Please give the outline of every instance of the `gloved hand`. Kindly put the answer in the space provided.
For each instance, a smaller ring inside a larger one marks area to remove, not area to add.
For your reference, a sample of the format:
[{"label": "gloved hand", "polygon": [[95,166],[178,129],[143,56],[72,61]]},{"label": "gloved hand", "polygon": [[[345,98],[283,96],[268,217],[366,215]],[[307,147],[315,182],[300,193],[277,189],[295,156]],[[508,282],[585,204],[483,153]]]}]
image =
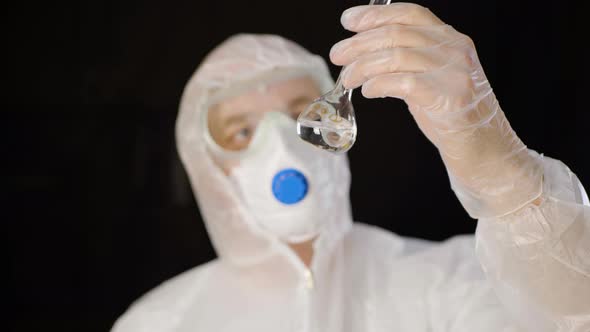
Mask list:
[{"label": "gloved hand", "polygon": [[383,6],[361,6],[350,8],[343,13],[341,20],[343,27],[358,34],[334,45],[330,53],[333,64],[346,66],[341,80],[346,88],[362,87],[362,93],[366,98],[391,97],[403,99],[421,130],[439,150],[448,172],[453,189],[469,214],[475,218],[502,216],[513,212],[538,198],[542,189],[542,164],[541,157],[526,147],[511,128],[497,101],[478,59],[474,43],[470,38],[444,23],[426,8],[411,3],[396,3]]}]

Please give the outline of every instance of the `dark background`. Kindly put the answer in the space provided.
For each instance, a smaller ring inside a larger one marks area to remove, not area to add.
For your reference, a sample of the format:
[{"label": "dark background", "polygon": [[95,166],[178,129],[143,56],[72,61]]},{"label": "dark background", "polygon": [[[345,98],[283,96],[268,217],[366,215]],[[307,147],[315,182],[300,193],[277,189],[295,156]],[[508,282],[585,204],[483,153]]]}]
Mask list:
[{"label": "dark background", "polygon": [[[10,331],[106,331],[133,300],[166,279],[215,257],[174,146],[174,123],[182,88],[207,51],[235,32],[279,33],[326,57],[332,44],[350,35],[338,25],[341,11],[365,1],[107,1],[34,4],[29,2],[4,12],[12,19],[6,31],[5,52],[14,59],[6,63],[10,88],[5,113],[3,166],[7,167],[8,201],[2,231],[9,248],[9,283],[7,307]],[[446,1],[420,1],[445,21],[475,39],[482,64],[513,127],[529,147],[564,161],[590,187],[590,177],[587,57],[582,48],[589,41],[580,3],[560,1],[547,6],[541,2],[452,0]],[[359,139],[349,154],[353,176],[352,199],[355,219],[383,227],[400,234],[436,240],[473,231],[476,223],[467,216],[450,190],[444,168],[436,151],[420,133],[402,102],[395,100],[364,100],[358,92],[354,97],[359,125]],[[339,68],[331,67],[335,76]]]}]

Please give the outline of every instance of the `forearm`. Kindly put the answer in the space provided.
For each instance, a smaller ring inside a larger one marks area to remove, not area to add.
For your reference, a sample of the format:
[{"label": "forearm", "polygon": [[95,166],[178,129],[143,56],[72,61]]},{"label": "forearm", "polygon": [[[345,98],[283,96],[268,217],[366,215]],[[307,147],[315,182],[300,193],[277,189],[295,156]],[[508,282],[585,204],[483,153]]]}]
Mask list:
[{"label": "forearm", "polygon": [[449,176],[452,188],[468,213],[475,219],[503,216],[512,213],[533,201],[538,200],[542,193],[543,173],[542,157],[530,150],[526,146],[514,132],[496,101],[495,96],[491,94],[481,102],[473,113],[480,114],[490,114],[489,118],[479,121],[480,126],[473,128],[466,128],[438,134],[438,146]]},{"label": "forearm", "polygon": [[478,225],[476,251],[482,265],[502,302],[532,331],[558,331],[583,332],[590,331],[590,208],[586,193],[574,174],[561,162],[548,158],[543,158],[544,185],[541,196],[533,203],[528,204],[517,211],[501,217],[481,218]]}]

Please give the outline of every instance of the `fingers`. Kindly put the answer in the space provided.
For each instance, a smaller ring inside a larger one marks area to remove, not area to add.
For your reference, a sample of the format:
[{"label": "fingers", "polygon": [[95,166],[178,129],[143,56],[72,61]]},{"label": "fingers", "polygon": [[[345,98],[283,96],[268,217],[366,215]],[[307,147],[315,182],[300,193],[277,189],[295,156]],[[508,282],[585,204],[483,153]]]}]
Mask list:
[{"label": "fingers", "polygon": [[431,76],[426,74],[406,73],[392,73],[377,76],[367,81],[362,88],[362,95],[368,98],[392,97],[402,99],[411,104],[420,101],[420,104],[429,104],[432,98],[435,98],[434,89],[430,88],[432,87]]},{"label": "fingers", "polygon": [[442,50],[426,48],[394,48],[364,55],[344,69],[342,80],[343,85],[348,89],[353,89],[363,84],[367,81],[380,75],[401,72],[421,73],[433,70],[442,67],[447,63],[448,57],[441,56]]},{"label": "fingers", "polygon": [[353,7],[344,11],[341,17],[341,22],[345,29],[355,32],[360,32],[370,30],[379,27],[392,24],[413,25],[443,25],[444,23],[427,8],[411,3],[394,3],[389,5],[369,5]]},{"label": "fingers", "polygon": [[362,87],[362,94],[367,98],[392,97],[403,99],[410,105],[418,106],[428,113],[436,114],[444,110],[450,110],[459,111],[472,104],[477,100],[484,97],[490,90],[488,82],[481,79],[478,72],[472,73],[466,72],[462,67],[454,65],[447,65],[439,70],[421,73],[394,73],[379,75],[366,81]]},{"label": "fingers", "polygon": [[366,98],[393,97],[403,99],[411,106],[429,109],[447,108],[460,109],[472,101],[477,93],[477,82],[486,80],[472,74],[478,72],[479,65],[474,45],[470,38],[445,24],[427,9],[417,5],[406,3],[396,3],[391,5],[381,6],[362,6],[351,8],[342,14],[342,24],[349,30],[357,32],[355,36],[341,41],[334,45],[330,52],[330,60],[337,65],[346,66],[342,75],[342,82],[346,88],[355,88],[362,85],[362,93]]},{"label": "fingers", "polygon": [[333,63],[337,65],[347,65],[355,61],[357,57],[364,54],[397,47],[427,47],[437,45],[443,42],[457,38],[458,33],[450,26],[446,25],[427,27],[423,27],[396,25],[389,25],[360,33],[350,38],[340,41],[333,46],[330,52],[330,58]]}]

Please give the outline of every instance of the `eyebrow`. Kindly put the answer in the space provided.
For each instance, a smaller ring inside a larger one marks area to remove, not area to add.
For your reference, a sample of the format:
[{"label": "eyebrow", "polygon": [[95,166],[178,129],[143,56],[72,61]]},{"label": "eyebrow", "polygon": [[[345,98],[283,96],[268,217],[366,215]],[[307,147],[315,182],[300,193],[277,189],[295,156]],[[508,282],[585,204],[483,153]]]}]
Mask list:
[{"label": "eyebrow", "polygon": [[[225,126],[236,123],[246,122],[246,119],[252,115],[253,110],[245,109],[229,115],[220,121]],[[288,110],[295,106],[303,103],[307,103],[312,102],[313,98],[306,96],[301,96],[291,100],[288,104]]]},{"label": "eyebrow", "polygon": [[251,116],[251,111],[246,111],[235,114],[231,114],[221,121],[224,125],[228,125],[236,123],[245,122],[248,117]]},{"label": "eyebrow", "polygon": [[289,102],[289,107],[290,107],[303,103],[308,103],[312,101],[314,99],[308,96],[300,96]]}]

